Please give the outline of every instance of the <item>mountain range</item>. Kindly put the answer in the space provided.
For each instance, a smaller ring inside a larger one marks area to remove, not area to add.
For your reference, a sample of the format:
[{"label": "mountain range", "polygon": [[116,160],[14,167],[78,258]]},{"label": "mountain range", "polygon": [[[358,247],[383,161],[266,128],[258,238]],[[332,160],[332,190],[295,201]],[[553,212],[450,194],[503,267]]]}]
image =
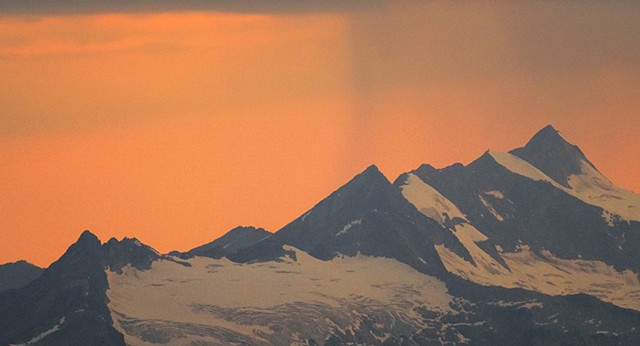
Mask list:
[{"label": "mountain range", "polygon": [[274,234],[255,227],[237,227],[218,239],[188,251],[162,254],[135,238],[111,239],[103,243],[89,231],[85,231],[60,259],[41,272],[27,266],[18,266],[10,277],[0,270],[0,321],[0,345],[490,345],[640,345],[640,195],[617,187],[602,175],[582,151],[549,125],[537,133],[525,146],[508,152],[488,151],[468,165],[457,164],[439,169],[426,164],[389,181],[375,166],[371,166]]}]

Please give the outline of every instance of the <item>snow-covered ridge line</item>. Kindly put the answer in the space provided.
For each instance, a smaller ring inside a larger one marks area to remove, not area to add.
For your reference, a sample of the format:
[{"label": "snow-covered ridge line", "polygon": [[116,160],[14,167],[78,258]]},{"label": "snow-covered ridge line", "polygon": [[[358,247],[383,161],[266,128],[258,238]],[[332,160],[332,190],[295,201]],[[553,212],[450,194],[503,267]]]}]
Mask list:
[{"label": "snow-covered ridge line", "polygon": [[549,183],[558,189],[588,204],[599,207],[611,213],[618,215],[626,220],[633,221],[640,221],[640,196],[632,192],[616,187],[612,183],[584,161],[581,162],[581,167],[582,173],[578,175],[573,175],[569,177],[569,185],[572,188],[567,188],[559,184],[537,168],[526,161],[516,156],[509,153],[490,151],[489,153],[496,162],[510,171],[514,173],[531,179],[537,181],[544,181]]},{"label": "snow-covered ridge line", "polygon": [[[465,215],[460,211],[456,205],[445,197],[434,188],[427,184],[414,174],[410,173],[407,177],[405,184],[401,186],[403,196],[419,210],[423,214],[437,221],[443,226],[447,217],[452,218],[460,218],[462,221],[454,226],[453,233],[456,238],[460,241],[470,254],[476,264],[475,268],[471,263],[463,262],[478,271],[499,272],[507,270],[501,265],[484,250],[479,247],[476,243],[488,240],[486,235],[469,223]],[[481,199],[489,211],[497,218],[501,218],[493,208],[480,196]]]},{"label": "snow-covered ridge line", "polygon": [[466,216],[458,208],[455,204],[450,201],[434,188],[426,183],[413,173],[409,173],[405,182],[400,188],[403,196],[419,210],[423,214],[435,220],[443,225],[447,217],[450,219],[458,218],[466,220]]}]

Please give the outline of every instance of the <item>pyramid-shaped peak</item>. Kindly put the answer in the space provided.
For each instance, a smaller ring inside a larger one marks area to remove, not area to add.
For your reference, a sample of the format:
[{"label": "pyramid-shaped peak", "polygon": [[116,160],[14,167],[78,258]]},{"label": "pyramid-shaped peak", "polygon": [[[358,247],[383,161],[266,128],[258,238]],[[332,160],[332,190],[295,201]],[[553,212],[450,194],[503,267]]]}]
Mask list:
[{"label": "pyramid-shaped peak", "polygon": [[382,175],[382,174],[379,169],[375,164],[373,164],[369,166],[360,174],[369,174]]},{"label": "pyramid-shaped peak", "polygon": [[371,165],[363,171],[355,176],[331,195],[332,196],[341,196],[340,199],[351,197],[358,199],[369,198],[377,194],[388,194],[390,191],[395,189],[392,184],[380,170],[375,165]]},{"label": "pyramid-shaped peak", "polygon": [[560,132],[551,125],[548,125],[542,129],[535,134],[527,144],[526,146],[533,146],[544,145],[548,146],[551,145],[570,146],[575,147],[575,145],[571,144],[564,138]]},{"label": "pyramid-shaped peak", "polygon": [[102,252],[101,243],[97,236],[85,229],[80,236],[77,241],[70,246],[59,260],[53,263],[48,269],[53,272],[64,271],[72,271],[78,268],[90,265],[102,261]]},{"label": "pyramid-shaped peak", "polygon": [[390,184],[389,180],[386,177],[378,168],[377,166],[372,164],[359,174],[354,177],[350,182],[355,182],[361,180],[373,181],[377,181],[385,183]]},{"label": "pyramid-shaped peak", "polygon": [[539,169],[560,184],[566,187],[570,187],[567,180],[573,175],[577,175],[583,173],[583,164],[587,164],[596,169],[579,147],[567,141],[552,125],[548,125],[534,135],[531,139],[524,147],[513,150],[511,153],[523,159]]},{"label": "pyramid-shaped peak", "polygon": [[546,133],[553,134],[559,134],[559,132],[553,125],[549,124],[539,131],[538,134]]}]

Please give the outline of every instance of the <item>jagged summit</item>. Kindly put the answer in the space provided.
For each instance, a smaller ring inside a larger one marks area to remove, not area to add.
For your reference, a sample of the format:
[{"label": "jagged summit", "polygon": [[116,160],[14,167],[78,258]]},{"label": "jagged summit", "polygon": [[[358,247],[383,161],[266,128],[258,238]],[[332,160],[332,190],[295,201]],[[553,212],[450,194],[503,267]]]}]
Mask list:
[{"label": "jagged summit", "polygon": [[[113,321],[107,306],[108,300],[106,293],[108,283],[105,271],[105,258],[100,241],[91,231],[84,231],[75,243],[71,245],[62,257],[52,264],[36,279],[19,291],[0,298],[0,345],[15,344],[80,345],[84,344],[107,345],[124,345],[124,337],[113,328]],[[46,336],[46,341],[39,341]]]},{"label": "jagged summit", "polygon": [[145,270],[150,269],[153,262],[161,258],[160,254],[152,248],[142,243],[135,238],[129,238],[125,237],[120,242],[116,238],[112,238],[106,243],[102,247],[105,259],[106,265],[110,270],[120,273],[125,266],[129,265],[140,270]]},{"label": "jagged summit", "polygon": [[570,176],[583,173],[582,165],[585,163],[595,169],[595,166],[587,159],[585,155],[579,147],[570,143],[552,126],[548,125],[533,136],[532,138],[524,147],[513,150],[510,153],[517,156],[533,165],[560,184],[568,188],[570,187],[568,181]]}]

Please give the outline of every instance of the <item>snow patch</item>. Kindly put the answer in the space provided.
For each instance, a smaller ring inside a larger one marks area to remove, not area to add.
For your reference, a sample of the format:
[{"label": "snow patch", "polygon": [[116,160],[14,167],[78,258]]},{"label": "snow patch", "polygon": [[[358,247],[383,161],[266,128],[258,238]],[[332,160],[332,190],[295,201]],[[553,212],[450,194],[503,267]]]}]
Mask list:
[{"label": "snow patch", "polygon": [[490,305],[502,307],[516,307],[519,309],[524,309],[543,308],[544,306],[543,304],[535,300],[515,302],[506,302],[502,300],[497,301],[488,303]]},{"label": "snow patch", "polygon": [[505,218],[497,212],[493,206],[484,198],[480,195],[477,197],[479,197],[481,202],[485,207],[497,220],[501,222],[505,220]]},{"label": "snow patch", "polygon": [[451,219],[458,217],[466,221],[466,216],[459,210],[455,204],[450,201],[434,188],[427,184],[414,174],[412,173],[407,175],[407,179],[401,189],[403,196],[419,210],[423,214],[435,220],[443,225],[447,217]]},{"label": "snow patch", "polygon": [[353,226],[362,224],[362,219],[358,219],[353,221],[352,221],[345,225],[339,232],[335,234],[335,237],[337,237],[347,233]]},{"label": "snow patch", "polygon": [[495,191],[488,191],[483,194],[487,195],[492,196],[498,199],[504,199],[505,197],[502,192],[493,190]]},{"label": "snow patch", "polygon": [[490,151],[489,153],[496,162],[512,172],[536,181],[545,181],[550,183],[557,188],[565,190],[566,189],[549,177],[544,173],[526,161],[516,156],[509,153]]},{"label": "snow patch", "polygon": [[462,333],[458,332],[457,331],[456,336],[458,339],[458,343],[461,344],[469,344],[471,341],[471,339],[465,337]]},{"label": "snow patch", "polygon": [[568,182],[576,196],[587,203],[598,206],[611,213],[618,215],[626,220],[640,221],[640,195],[634,193],[617,187],[586,162],[582,161],[581,166],[582,173],[578,175],[573,175],[569,177]]},{"label": "snow patch", "polygon": [[488,237],[473,226],[473,225],[466,223],[456,225],[454,234],[467,250],[476,264],[476,266],[470,263],[465,261],[466,265],[470,265],[471,270],[489,275],[496,273],[506,273],[509,271],[505,268],[492,257],[477,245],[477,242],[488,241]]},{"label": "snow patch", "polygon": [[606,210],[603,210],[602,217],[607,223],[610,227],[611,227],[615,226],[615,222],[617,218],[615,214],[613,214]]},{"label": "snow patch", "polygon": [[61,329],[62,328],[60,328],[65,321],[65,317],[62,317],[57,324],[48,330],[33,338],[26,343],[22,344],[13,344],[9,346],[23,346],[32,345],[37,343],[42,340],[49,335],[50,335]]},{"label": "snow patch", "polygon": [[419,210],[423,214],[437,221],[444,226],[445,217],[453,218],[457,217],[464,221],[454,226],[454,234],[467,250],[477,265],[476,270],[491,272],[507,270],[475,243],[488,240],[488,237],[477,229],[467,221],[466,216],[450,201],[432,187],[425,183],[418,177],[410,172],[405,183],[401,188],[403,196]]}]

